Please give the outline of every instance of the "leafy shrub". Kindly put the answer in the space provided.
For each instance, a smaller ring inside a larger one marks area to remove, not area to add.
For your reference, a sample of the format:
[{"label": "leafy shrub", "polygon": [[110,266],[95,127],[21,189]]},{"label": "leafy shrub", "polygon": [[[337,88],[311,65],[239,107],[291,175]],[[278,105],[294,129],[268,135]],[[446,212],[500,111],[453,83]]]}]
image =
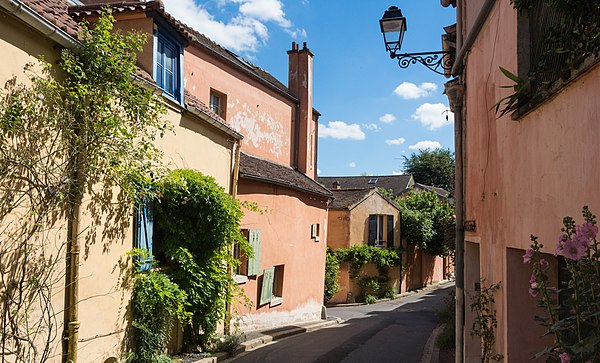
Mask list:
[{"label": "leafy shrub", "polygon": [[339,274],[339,261],[337,257],[336,253],[329,249],[328,248],[326,255],[325,281],[324,292],[324,301],[327,302],[340,290],[338,278]]},{"label": "leafy shrub", "polygon": [[243,236],[239,227],[242,214],[240,203],[234,199],[219,186],[214,179],[199,172],[187,169],[174,170],[155,185],[156,193],[161,197],[155,205],[155,222],[157,239],[170,267],[167,271],[173,280],[186,292],[188,299],[187,311],[191,316],[191,324],[184,327],[184,347],[188,350],[207,349],[216,330],[218,322],[225,317],[227,304],[232,302],[233,289],[237,286],[228,271],[228,265],[233,266],[239,263],[229,253],[234,242],[239,242],[243,253],[251,255],[251,248]]},{"label": "leafy shrub", "polygon": [[455,297],[455,292],[453,289],[450,294],[444,300],[443,308],[438,311],[437,315],[439,323],[444,324],[444,326],[436,341],[437,347],[442,350],[453,349],[455,348],[455,319],[456,313],[455,308],[456,304]]},{"label": "leafy shrub", "polygon": [[390,299],[394,299],[396,297],[396,293],[393,287],[387,287],[384,292],[383,295],[384,298]]},{"label": "leafy shrub", "polygon": [[[139,264],[134,264],[134,280],[132,302],[133,326],[133,340],[134,344],[133,351],[126,356],[126,362],[145,363],[155,363],[170,362],[169,358],[163,354],[165,348],[169,340],[175,317],[183,322],[189,321],[190,314],[185,311],[186,303],[186,293],[180,289],[178,285],[172,282],[167,275],[153,270],[139,271]],[[135,258],[140,252],[135,252],[134,260],[142,260]],[[147,255],[148,251],[141,253]]]},{"label": "leafy shrub", "polygon": [[373,295],[366,295],[365,300],[366,303],[369,304],[373,304],[377,302],[377,297]]}]

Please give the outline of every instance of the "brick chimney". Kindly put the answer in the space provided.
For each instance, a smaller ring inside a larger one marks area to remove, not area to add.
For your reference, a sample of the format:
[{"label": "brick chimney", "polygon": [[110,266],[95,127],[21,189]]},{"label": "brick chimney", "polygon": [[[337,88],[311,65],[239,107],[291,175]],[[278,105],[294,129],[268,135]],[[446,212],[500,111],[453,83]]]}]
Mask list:
[{"label": "brick chimney", "polygon": [[316,154],[317,132],[317,119],[313,114],[312,92],[313,60],[314,55],[308,48],[305,41],[301,50],[297,42],[292,42],[292,49],[287,52],[289,57],[289,65],[288,84],[289,92],[297,98],[299,102],[294,119],[294,128],[295,132],[293,144],[294,150],[294,166],[311,178],[316,178]]}]

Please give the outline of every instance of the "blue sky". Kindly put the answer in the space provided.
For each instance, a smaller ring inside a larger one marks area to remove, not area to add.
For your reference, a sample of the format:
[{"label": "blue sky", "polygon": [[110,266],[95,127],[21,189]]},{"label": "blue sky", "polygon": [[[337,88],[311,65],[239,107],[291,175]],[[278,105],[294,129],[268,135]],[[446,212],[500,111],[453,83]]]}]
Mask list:
[{"label": "blue sky", "polygon": [[283,82],[287,83],[287,50],[291,48],[291,41],[306,42],[314,54],[314,106],[322,115],[320,119],[318,163],[319,175],[390,175],[402,172],[403,158],[424,147],[453,149],[453,116],[448,109],[446,96],[442,94],[445,78],[417,64],[401,70],[385,51],[378,21],[390,4],[400,7],[408,22],[402,52],[414,52],[440,50],[443,27],[454,23],[455,9],[441,7],[439,0],[382,1],[376,0],[295,0],[164,0],[166,10],[184,22],[269,72]]}]

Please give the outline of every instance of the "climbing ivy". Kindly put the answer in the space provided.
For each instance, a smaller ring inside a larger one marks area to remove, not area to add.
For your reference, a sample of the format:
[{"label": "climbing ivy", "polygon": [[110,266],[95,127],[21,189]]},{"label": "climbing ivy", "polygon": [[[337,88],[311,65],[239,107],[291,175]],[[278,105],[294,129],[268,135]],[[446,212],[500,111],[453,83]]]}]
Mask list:
[{"label": "climbing ivy", "polygon": [[227,267],[240,263],[229,254],[234,243],[240,243],[241,250],[245,253],[251,255],[251,248],[241,232],[240,223],[242,215],[241,204],[224,191],[213,178],[196,171],[187,169],[180,169],[170,173],[156,183],[154,189],[159,197],[155,205],[155,224],[159,253],[164,253],[168,267],[167,272],[172,279],[187,295],[186,311],[191,315],[191,323],[184,327],[184,346],[185,350],[207,349],[216,330],[218,322],[225,317],[227,304],[232,302],[233,291],[236,285]]}]

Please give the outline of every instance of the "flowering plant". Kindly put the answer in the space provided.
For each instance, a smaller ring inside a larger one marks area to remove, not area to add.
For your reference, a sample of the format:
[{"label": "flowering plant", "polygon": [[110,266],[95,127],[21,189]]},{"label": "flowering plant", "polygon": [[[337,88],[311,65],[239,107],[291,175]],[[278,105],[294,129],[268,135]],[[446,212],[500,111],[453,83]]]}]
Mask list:
[{"label": "flowering plant", "polygon": [[557,245],[555,255],[564,258],[564,266],[559,276],[567,276],[559,279],[559,287],[552,286],[549,276],[551,269],[549,262],[542,257],[541,250],[543,246],[536,236],[531,236],[532,244],[523,257],[524,263],[532,265],[533,272],[530,278],[529,294],[537,298],[538,305],[544,309],[547,315],[540,317],[536,316],[536,320],[548,329],[547,334],[554,336],[554,344],[538,353],[535,357],[547,356],[547,362],[600,362],[600,247],[596,238],[598,231],[596,216],[592,214],[586,205],[582,212],[585,222],[576,226],[574,219],[568,216],[563,219],[563,227]]}]

